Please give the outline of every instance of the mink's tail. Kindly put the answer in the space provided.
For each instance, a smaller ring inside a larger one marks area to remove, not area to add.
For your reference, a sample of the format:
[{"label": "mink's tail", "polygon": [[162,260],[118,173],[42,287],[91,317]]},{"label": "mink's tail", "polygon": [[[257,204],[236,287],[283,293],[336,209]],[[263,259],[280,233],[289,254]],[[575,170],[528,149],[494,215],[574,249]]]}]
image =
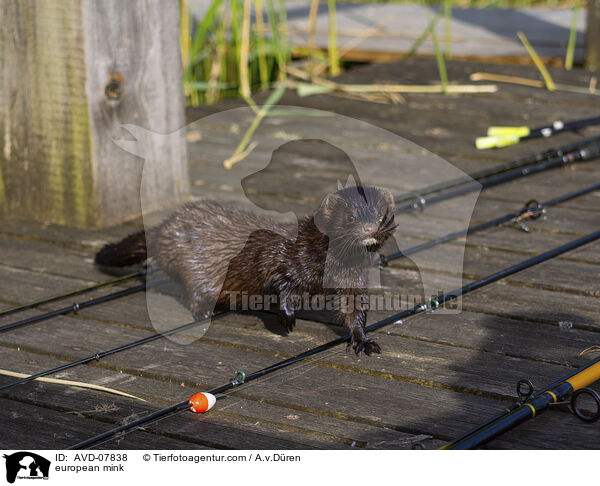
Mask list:
[{"label": "mink's tail", "polygon": [[126,237],[119,242],[105,245],[95,256],[95,262],[97,265],[111,267],[121,267],[134,265],[144,262],[147,258],[146,233],[142,230]]}]

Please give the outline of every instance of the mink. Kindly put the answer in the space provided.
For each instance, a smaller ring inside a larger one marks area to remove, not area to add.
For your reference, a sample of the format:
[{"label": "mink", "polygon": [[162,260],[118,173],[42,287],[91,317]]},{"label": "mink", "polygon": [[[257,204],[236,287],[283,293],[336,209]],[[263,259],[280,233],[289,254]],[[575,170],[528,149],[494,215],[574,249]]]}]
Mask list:
[{"label": "mink", "polygon": [[328,194],[315,213],[300,220],[297,225],[279,222],[210,200],[189,203],[174,212],[156,227],[130,235],[119,242],[106,245],[96,255],[95,262],[102,266],[127,266],[149,260],[182,286],[185,301],[196,319],[205,318],[215,311],[240,309],[242,295],[277,296],[277,313],[289,332],[294,328],[298,296],[322,295],[337,302],[333,310],[350,332],[350,345],[357,355],[380,353],[380,345],[365,336],[366,305],[341,306],[340,300],[368,295],[368,274],[377,259],[377,252],[394,231],[394,201],[390,190],[374,187],[352,186]]}]

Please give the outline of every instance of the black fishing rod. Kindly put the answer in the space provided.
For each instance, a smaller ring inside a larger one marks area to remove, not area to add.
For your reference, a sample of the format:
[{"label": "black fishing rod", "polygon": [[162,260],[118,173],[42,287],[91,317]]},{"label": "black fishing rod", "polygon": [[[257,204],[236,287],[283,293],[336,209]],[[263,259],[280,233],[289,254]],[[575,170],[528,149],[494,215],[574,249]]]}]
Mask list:
[{"label": "black fishing rod", "polygon": [[542,126],[535,128],[530,128],[526,126],[492,126],[488,128],[486,137],[478,137],[475,142],[477,149],[499,148],[519,143],[523,141],[542,137],[547,138],[566,131],[576,131],[589,126],[600,125],[600,117],[593,117],[591,118],[583,119],[566,122],[559,120],[553,122],[549,125]]},{"label": "black fishing rod", "polygon": [[448,190],[455,187],[475,181],[481,181],[486,178],[504,173],[510,170],[524,167],[545,160],[562,156],[592,143],[600,141],[600,136],[583,139],[574,143],[551,149],[524,157],[508,163],[481,170],[450,180],[427,186],[417,191],[414,191],[395,198],[395,204],[408,200],[415,200],[434,193]]},{"label": "black fishing rod", "polygon": [[173,334],[179,333],[197,326],[219,319],[232,312],[232,310],[213,315],[213,317],[191,322],[163,332],[154,334],[146,337],[99,353],[40,372],[31,375],[9,383],[0,386],[0,390],[4,390],[14,386],[24,384],[39,378],[52,374],[77,366],[94,361],[98,361],[107,356],[123,351],[164,338]]},{"label": "black fishing rod", "polygon": [[0,311],[0,318],[22,311],[34,308],[61,300],[90,292],[102,288],[116,285],[136,279],[145,277],[147,273],[145,268],[144,270],[89,286],[74,290],[61,294],[39,300]]},{"label": "black fishing rod", "polygon": [[7,324],[0,326],[0,333],[2,333],[16,328],[28,325],[71,313],[77,313],[81,310],[118,299],[127,296],[167,283],[169,280],[165,278],[161,278],[153,281],[146,282],[124,289],[113,292],[103,296],[98,297],[85,301],[71,304],[71,305],[26,318]]},{"label": "black fishing rod", "polygon": [[548,208],[579,197],[600,189],[600,183],[578,190],[571,192],[541,203],[535,200],[531,200],[526,203],[522,210],[504,215],[460,231],[450,233],[440,237],[389,255],[381,255],[379,262],[380,265],[385,266],[390,261],[422,251],[446,242],[510,222],[520,224],[525,231],[529,232],[529,228],[522,223],[526,220],[533,220],[537,219],[546,213]]},{"label": "black fishing rod", "polygon": [[457,187],[453,189],[427,198],[421,196],[410,202],[396,207],[396,213],[402,213],[424,208],[430,205],[435,204],[470,193],[490,188],[504,183],[535,174],[554,168],[573,163],[587,161],[600,157],[600,143],[595,143],[561,156],[551,158],[533,165],[513,170],[491,177],[479,182],[475,181]]},{"label": "black fishing rod", "polygon": [[[600,230],[563,245],[555,248],[471,283],[453,291],[442,295],[414,307],[381,320],[365,328],[365,333],[371,332],[398,321],[429,310],[435,310],[445,303],[526,269],[594,241],[600,239]],[[248,375],[238,372],[233,380],[207,392],[214,395],[223,393],[235,387],[269,374],[339,345],[350,342],[352,335],[346,335],[279,362]],[[97,443],[120,433],[152,421],[159,418],[191,407],[189,400],[162,409],[127,424],[118,427],[79,443],[68,449],[81,449]]]},{"label": "black fishing rod", "polygon": [[[528,420],[535,417],[551,406],[557,404],[569,404],[570,411],[577,417],[586,422],[592,422],[600,419],[600,396],[594,391],[586,387],[600,379],[600,357],[548,386],[534,395],[532,386],[528,380],[521,380],[517,388],[521,401],[479,426],[446,445],[441,449],[471,449],[483,445],[502,434]],[[590,415],[583,412],[577,406],[578,396],[586,395],[592,397],[596,405],[596,412]],[[528,383],[529,389],[527,393],[522,392],[520,386],[523,382]],[[570,403],[565,401],[570,394]]]},{"label": "black fishing rod", "polygon": [[396,207],[396,214],[418,209],[424,209],[425,206],[442,202],[466,194],[482,190],[517,179],[545,171],[554,168],[572,163],[586,161],[594,159],[600,156],[600,144],[596,143],[579,149],[560,156],[554,157],[536,164],[503,173],[486,179],[482,181],[474,181],[470,183],[462,185],[452,190],[435,195],[429,198],[419,197],[415,200],[402,206]]},{"label": "black fishing rod", "polygon": [[530,134],[520,137],[520,140],[526,140],[535,138],[548,137],[567,131],[576,131],[589,126],[600,125],[600,116],[566,122],[559,120],[552,122],[552,124],[530,129]]}]

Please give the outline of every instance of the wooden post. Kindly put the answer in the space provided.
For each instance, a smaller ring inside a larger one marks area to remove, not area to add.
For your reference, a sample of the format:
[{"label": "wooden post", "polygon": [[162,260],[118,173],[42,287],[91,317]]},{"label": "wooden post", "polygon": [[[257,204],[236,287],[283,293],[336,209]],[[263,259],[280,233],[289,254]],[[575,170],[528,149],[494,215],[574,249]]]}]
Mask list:
[{"label": "wooden post", "polygon": [[152,131],[166,134],[182,128],[185,124],[181,60],[179,46],[179,2],[175,0],[0,0],[0,196],[0,213],[24,219],[81,227],[99,227],[117,224],[140,215],[140,185],[143,165],[145,179],[152,181],[144,194],[144,210],[155,209],[178,200],[189,190],[184,130],[157,139],[144,161],[118,147],[113,139],[132,137],[120,124],[135,124]]},{"label": "wooden post", "polygon": [[586,66],[589,71],[600,71],[600,0],[587,0],[587,14],[586,51]]}]

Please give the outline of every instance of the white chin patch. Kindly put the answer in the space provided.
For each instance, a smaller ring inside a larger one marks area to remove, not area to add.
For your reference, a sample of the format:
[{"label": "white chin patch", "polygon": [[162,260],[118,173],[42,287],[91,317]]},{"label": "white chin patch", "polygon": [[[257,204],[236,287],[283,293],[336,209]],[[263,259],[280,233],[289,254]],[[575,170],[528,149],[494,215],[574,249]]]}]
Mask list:
[{"label": "white chin patch", "polygon": [[374,238],[365,238],[363,241],[363,245],[366,246],[371,246],[377,244],[377,240]]}]

